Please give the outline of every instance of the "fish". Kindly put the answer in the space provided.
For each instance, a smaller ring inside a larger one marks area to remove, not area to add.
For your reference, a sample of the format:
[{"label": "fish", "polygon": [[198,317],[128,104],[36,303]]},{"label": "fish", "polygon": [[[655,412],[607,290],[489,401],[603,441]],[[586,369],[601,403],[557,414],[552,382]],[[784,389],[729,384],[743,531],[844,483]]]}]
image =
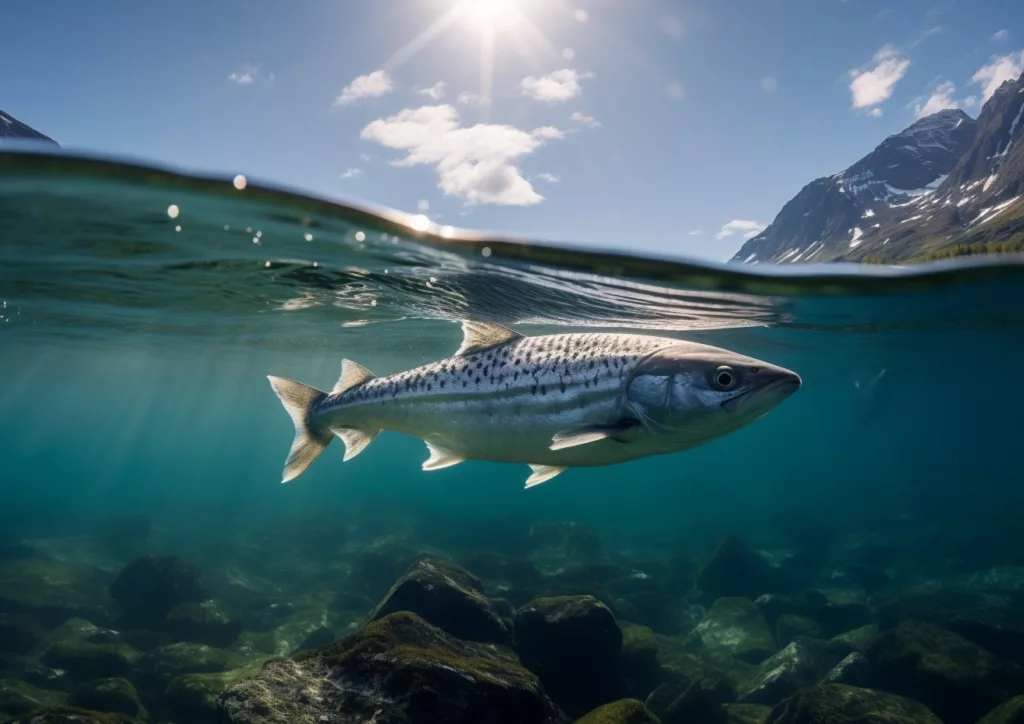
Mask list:
[{"label": "fish", "polygon": [[336,437],[344,443],[344,462],[361,454],[383,429],[422,438],[429,452],[422,470],[439,470],[470,460],[529,465],[528,489],[573,468],[611,465],[689,449],[732,432],[763,416],[802,386],[802,379],[791,370],[717,347],[666,337],[618,333],[579,333],[527,336],[493,322],[462,320],[463,342],[452,357],[382,378],[352,360],[342,359],[341,376],[329,393],[294,380],[268,375],[268,381],[294,423],[295,436],[284,466],[282,482],[287,483],[302,474]]}]

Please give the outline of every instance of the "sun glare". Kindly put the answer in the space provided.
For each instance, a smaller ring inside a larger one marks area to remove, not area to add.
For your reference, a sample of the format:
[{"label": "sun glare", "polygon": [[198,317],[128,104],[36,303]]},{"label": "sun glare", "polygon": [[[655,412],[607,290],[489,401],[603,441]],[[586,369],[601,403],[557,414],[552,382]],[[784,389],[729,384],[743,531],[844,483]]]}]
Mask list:
[{"label": "sun glare", "polygon": [[482,31],[490,31],[497,28],[507,27],[516,23],[521,19],[522,15],[518,0],[464,0],[458,5],[460,16],[475,29]]}]

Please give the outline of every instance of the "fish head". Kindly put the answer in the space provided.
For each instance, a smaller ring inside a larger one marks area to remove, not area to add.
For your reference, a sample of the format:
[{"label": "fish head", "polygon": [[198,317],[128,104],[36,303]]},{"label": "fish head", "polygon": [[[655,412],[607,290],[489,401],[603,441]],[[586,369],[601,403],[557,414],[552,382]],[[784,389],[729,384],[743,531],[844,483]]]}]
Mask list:
[{"label": "fish head", "polygon": [[773,364],[726,350],[694,343],[680,343],[651,354],[639,363],[633,372],[627,387],[628,404],[650,434],[689,440],[693,444],[725,434],[762,416],[796,391],[803,382],[795,372]]}]

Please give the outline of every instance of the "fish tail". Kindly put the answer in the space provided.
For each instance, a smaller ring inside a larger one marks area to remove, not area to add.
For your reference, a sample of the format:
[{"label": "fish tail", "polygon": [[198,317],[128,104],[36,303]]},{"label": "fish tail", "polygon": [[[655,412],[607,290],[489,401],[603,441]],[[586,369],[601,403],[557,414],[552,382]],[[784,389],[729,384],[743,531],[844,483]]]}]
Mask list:
[{"label": "fish tail", "polygon": [[319,432],[311,423],[311,413],[315,405],[326,397],[327,393],[308,385],[287,379],[272,376],[268,376],[272,388],[279,398],[295,425],[295,437],[284,466],[282,483],[289,482],[301,474],[326,448],[333,437],[330,431]]}]

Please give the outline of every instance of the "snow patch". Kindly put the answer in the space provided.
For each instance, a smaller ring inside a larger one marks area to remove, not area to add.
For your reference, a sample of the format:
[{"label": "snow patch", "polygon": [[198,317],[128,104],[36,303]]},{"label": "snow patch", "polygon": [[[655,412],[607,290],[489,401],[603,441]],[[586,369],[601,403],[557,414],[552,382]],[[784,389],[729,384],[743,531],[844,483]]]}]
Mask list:
[{"label": "snow patch", "polygon": [[957,202],[957,206],[959,207],[970,202],[973,198],[972,196],[968,196],[961,199],[961,200]]},{"label": "snow patch", "polygon": [[861,238],[863,234],[862,230],[858,227],[854,227],[852,230],[852,238],[849,244],[849,248],[854,248],[861,243]]},{"label": "snow patch", "polygon": [[990,207],[982,209],[974,221],[971,222],[971,226],[982,223],[986,223],[990,221],[1000,214],[1004,210],[1022,197],[1016,196],[1000,204]]},{"label": "snow patch", "polygon": [[863,214],[862,218],[870,218],[874,216],[875,216],[875,212],[871,209],[869,209]]},{"label": "snow patch", "polygon": [[997,174],[992,174],[984,181],[984,185],[982,191],[987,192],[997,178]]},{"label": "snow patch", "polygon": [[744,260],[744,263],[748,263],[755,259],[757,253],[756,251],[752,253]]},{"label": "snow patch", "polygon": [[900,222],[901,224],[906,223],[919,219],[921,219],[923,215],[918,214],[920,215],[915,215],[903,220]]}]

